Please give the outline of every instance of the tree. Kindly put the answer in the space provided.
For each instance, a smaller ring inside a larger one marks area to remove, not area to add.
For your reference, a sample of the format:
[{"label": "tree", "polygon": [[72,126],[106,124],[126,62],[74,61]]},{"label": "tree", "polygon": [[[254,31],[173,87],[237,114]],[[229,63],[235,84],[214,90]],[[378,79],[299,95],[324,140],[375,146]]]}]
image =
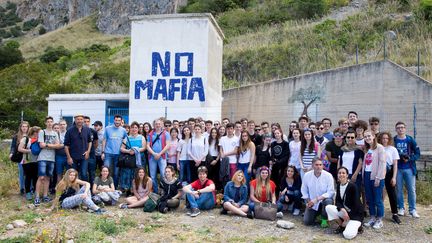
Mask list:
[{"label": "tree", "polygon": [[314,102],[323,101],[324,91],[325,90],[321,87],[317,86],[312,86],[305,89],[306,88],[301,88],[294,93],[294,95],[287,101],[292,103],[297,102],[299,102],[303,104],[303,111],[301,115],[301,116],[306,115],[304,116],[308,116],[308,109]]},{"label": "tree", "polygon": [[24,59],[20,50],[19,51],[19,46],[18,42],[14,41],[10,41],[1,46],[0,47],[0,69],[2,69],[13,65],[16,64],[24,62]]}]

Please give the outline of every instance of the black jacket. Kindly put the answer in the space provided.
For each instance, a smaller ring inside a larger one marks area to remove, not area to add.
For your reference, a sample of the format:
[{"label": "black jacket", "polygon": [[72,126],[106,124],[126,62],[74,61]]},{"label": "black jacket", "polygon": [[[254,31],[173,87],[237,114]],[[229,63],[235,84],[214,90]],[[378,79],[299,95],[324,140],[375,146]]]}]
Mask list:
[{"label": "black jacket", "polygon": [[341,208],[345,208],[351,220],[356,220],[362,222],[364,218],[363,211],[363,206],[360,200],[360,195],[359,191],[357,187],[354,183],[350,182],[349,182],[345,191],[345,195],[342,199],[340,190],[340,186],[339,182],[337,185],[336,192],[336,202],[335,204],[339,212],[340,209],[341,211]]}]

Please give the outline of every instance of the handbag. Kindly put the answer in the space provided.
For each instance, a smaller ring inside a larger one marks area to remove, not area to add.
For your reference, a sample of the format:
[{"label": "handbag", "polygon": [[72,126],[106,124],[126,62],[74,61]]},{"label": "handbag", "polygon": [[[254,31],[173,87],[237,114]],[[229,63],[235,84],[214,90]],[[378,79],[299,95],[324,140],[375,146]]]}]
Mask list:
[{"label": "handbag", "polygon": [[[17,144],[17,146],[15,148],[14,152],[11,157],[11,161],[18,163],[20,163],[23,159],[23,153],[18,151],[19,144]],[[30,138],[26,137],[25,144],[25,146],[27,146],[29,139]]]},{"label": "handbag", "polygon": [[260,219],[269,220],[273,221],[276,220],[277,206],[276,204],[259,202],[261,203],[255,203],[255,207],[254,211],[255,215],[255,218]]},{"label": "handbag", "polygon": [[151,212],[155,210],[158,204],[159,198],[160,200],[160,195],[157,194],[152,192],[148,196],[148,200],[144,203],[143,210],[145,212]]},{"label": "handbag", "polygon": [[[130,155],[132,154],[126,153],[120,153],[118,161],[118,167],[123,168],[132,168],[132,169],[137,167],[136,164],[136,154]],[[131,148],[130,142],[128,137],[127,136],[127,140],[129,144],[129,147],[126,143],[126,148],[129,149]]]}]

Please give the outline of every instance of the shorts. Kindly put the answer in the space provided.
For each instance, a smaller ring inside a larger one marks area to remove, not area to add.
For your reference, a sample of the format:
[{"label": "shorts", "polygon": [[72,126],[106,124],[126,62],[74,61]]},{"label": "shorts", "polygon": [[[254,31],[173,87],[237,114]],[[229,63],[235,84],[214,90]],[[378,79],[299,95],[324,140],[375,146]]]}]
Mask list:
[{"label": "shorts", "polygon": [[43,161],[38,161],[38,174],[39,178],[41,176],[53,177],[54,167],[55,162],[51,161],[45,161],[41,160]]}]

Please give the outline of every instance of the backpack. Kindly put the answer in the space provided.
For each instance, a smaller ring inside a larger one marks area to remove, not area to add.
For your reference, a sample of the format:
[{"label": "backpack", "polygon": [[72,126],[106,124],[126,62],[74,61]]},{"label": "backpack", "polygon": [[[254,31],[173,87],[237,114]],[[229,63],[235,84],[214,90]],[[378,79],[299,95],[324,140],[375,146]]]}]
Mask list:
[{"label": "backpack", "polygon": [[[37,139],[36,141],[31,143],[30,147],[31,151],[32,154],[37,156],[38,155],[39,155],[42,149],[39,144],[39,142]],[[43,130],[44,136],[44,143],[45,141],[45,130]]]},{"label": "backpack", "polygon": [[[11,157],[11,161],[18,163],[20,163],[23,159],[23,153],[18,151],[19,143],[17,143],[17,145],[14,151],[14,152]],[[28,143],[29,139],[30,138],[26,137],[25,147]]]},{"label": "backpack", "polygon": [[143,211],[146,212],[152,212],[156,209],[158,202],[161,196],[153,192],[148,195],[148,199],[144,204]]}]

